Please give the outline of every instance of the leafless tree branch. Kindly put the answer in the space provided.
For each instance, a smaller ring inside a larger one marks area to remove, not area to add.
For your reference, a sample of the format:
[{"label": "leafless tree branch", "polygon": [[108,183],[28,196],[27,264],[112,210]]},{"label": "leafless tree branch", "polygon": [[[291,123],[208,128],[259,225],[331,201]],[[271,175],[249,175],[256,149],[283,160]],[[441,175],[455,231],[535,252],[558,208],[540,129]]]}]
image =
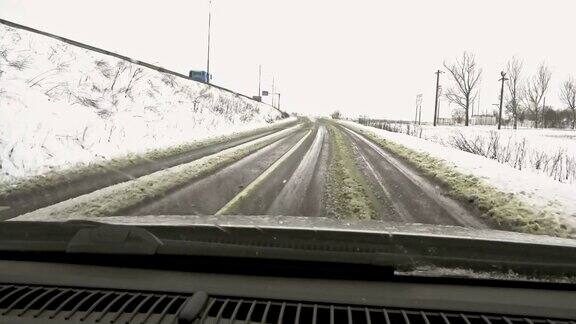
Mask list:
[{"label": "leafless tree branch", "polygon": [[469,108],[472,106],[477,94],[477,90],[481,77],[482,69],[478,68],[476,63],[474,54],[464,52],[462,58],[451,64],[444,62],[444,66],[448,71],[454,82],[455,86],[448,89],[445,95],[448,101],[455,104],[464,109],[465,115],[465,125],[469,126]]},{"label": "leafless tree branch", "polygon": [[522,91],[521,80],[521,76],[523,64],[515,55],[512,59],[507,62],[506,69],[506,73],[508,78],[507,87],[507,94],[509,98],[509,102],[508,106],[510,107],[513,120],[513,125],[514,129],[517,129],[518,116],[520,112],[519,99],[520,94]]},{"label": "leafless tree branch", "polygon": [[541,63],[538,68],[537,73],[532,78],[528,79],[522,92],[522,99],[524,103],[528,108],[534,112],[535,118],[535,127],[538,128],[539,114],[541,109],[540,104],[545,95],[548,88],[551,77],[551,71],[545,63]]},{"label": "leafless tree branch", "polygon": [[571,75],[563,84],[561,90],[560,96],[560,100],[571,110],[573,115],[572,126],[573,129],[576,129],[576,81]]}]

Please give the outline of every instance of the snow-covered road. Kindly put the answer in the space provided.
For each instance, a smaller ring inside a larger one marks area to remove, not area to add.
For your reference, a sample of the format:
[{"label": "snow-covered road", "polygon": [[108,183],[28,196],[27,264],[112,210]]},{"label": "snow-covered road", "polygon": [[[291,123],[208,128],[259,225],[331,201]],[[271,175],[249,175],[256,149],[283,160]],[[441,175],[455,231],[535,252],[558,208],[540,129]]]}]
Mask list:
[{"label": "snow-covered road", "polygon": [[[363,215],[371,215],[371,219],[404,223],[422,223],[480,228],[498,228],[494,223],[476,213],[464,204],[450,198],[443,189],[421,176],[418,171],[394,157],[360,134],[330,121],[301,119],[297,125],[289,125],[240,141],[224,149],[220,147],[199,149],[200,152],[213,152],[202,157],[193,151],[188,154],[198,158],[169,167],[116,184],[112,183],[108,186],[19,215],[11,220],[38,220],[104,219],[111,216],[128,215],[274,215],[335,217],[345,219],[356,219]],[[375,184],[366,165],[382,180]],[[343,154],[333,154],[339,150]]]}]

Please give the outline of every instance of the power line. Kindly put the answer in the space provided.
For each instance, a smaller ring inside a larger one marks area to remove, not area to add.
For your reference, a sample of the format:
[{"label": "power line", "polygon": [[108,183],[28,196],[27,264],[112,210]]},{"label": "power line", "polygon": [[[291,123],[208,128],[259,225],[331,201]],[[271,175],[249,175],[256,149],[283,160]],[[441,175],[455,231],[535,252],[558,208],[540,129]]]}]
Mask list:
[{"label": "power line", "polygon": [[259,69],[258,84],[258,95],[260,98],[261,94],[261,73],[262,67],[263,66],[259,65]]},{"label": "power line", "polygon": [[210,83],[210,48],[211,28],[211,0],[209,0],[208,17],[208,31],[207,50],[207,67],[206,71],[207,75],[207,83]]}]

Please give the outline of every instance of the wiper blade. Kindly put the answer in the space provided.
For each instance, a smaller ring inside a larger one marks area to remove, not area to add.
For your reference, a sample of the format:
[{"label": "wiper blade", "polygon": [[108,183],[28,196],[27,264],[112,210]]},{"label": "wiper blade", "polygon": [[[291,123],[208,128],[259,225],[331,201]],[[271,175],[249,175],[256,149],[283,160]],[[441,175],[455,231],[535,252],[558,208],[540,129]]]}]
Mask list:
[{"label": "wiper blade", "polygon": [[[131,225],[114,225],[89,222],[42,223],[22,222],[17,223],[12,222],[5,228],[0,227],[0,259],[22,261],[60,262],[65,263],[161,269],[181,271],[292,276],[332,278],[342,278],[360,277],[366,280],[389,278],[394,276],[395,268],[382,262],[378,263],[370,262],[371,255],[365,255],[361,263],[351,259],[357,252],[304,250],[296,248],[248,244],[233,240],[229,241],[211,235],[207,236],[188,228],[160,227],[139,227]],[[252,236],[237,232],[236,238]],[[10,228],[14,231],[7,237],[3,237],[3,233],[11,233]]]},{"label": "wiper blade", "polygon": [[152,255],[157,253],[159,247],[163,245],[163,242],[153,234],[143,228],[133,226],[117,225],[101,225],[96,227],[80,229],[72,238],[68,243],[66,249],[66,253],[86,253],[109,254]]},{"label": "wiper blade", "polygon": [[340,263],[388,268],[400,271],[408,271],[423,266],[468,269],[480,271],[511,271],[533,275],[573,275],[576,271],[576,244],[560,245],[563,241],[559,239],[550,244],[541,244],[536,236],[524,241],[502,241],[459,235],[455,236],[397,231],[376,232],[360,231],[319,230],[315,228],[264,227],[252,226],[222,226],[211,224],[173,226],[167,225],[134,225],[118,224],[114,225],[92,222],[75,221],[71,222],[5,222],[0,227],[0,252],[7,256],[16,253],[32,255],[47,252],[72,256],[83,254],[134,255],[154,255],[158,259],[162,257],[187,258],[221,258],[250,259],[266,262],[274,261]]}]

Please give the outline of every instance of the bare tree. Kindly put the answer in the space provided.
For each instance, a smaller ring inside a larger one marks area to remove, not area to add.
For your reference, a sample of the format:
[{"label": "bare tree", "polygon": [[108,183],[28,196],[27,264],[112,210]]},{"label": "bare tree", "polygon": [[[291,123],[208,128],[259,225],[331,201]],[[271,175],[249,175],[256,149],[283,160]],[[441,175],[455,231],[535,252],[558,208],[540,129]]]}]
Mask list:
[{"label": "bare tree", "polygon": [[479,84],[482,70],[477,67],[474,54],[464,52],[462,58],[451,64],[444,62],[444,66],[449,72],[456,84],[455,86],[448,89],[445,95],[448,101],[455,104],[464,110],[465,118],[465,126],[469,126],[469,110],[477,96],[477,88]]},{"label": "bare tree", "polygon": [[560,96],[560,100],[572,111],[572,128],[576,130],[576,80],[570,76],[563,84],[561,90]]},{"label": "bare tree", "polygon": [[538,128],[539,114],[541,109],[540,104],[545,95],[548,88],[551,77],[551,71],[545,63],[541,63],[538,68],[537,74],[531,78],[527,80],[526,85],[523,90],[523,99],[530,110],[531,109],[534,114],[535,122],[535,128]]},{"label": "bare tree", "polygon": [[506,73],[508,78],[507,87],[507,94],[509,98],[507,106],[510,110],[513,120],[513,128],[517,129],[518,116],[520,112],[519,98],[521,93],[521,75],[523,64],[518,58],[514,56],[511,60],[507,62],[506,69]]}]

